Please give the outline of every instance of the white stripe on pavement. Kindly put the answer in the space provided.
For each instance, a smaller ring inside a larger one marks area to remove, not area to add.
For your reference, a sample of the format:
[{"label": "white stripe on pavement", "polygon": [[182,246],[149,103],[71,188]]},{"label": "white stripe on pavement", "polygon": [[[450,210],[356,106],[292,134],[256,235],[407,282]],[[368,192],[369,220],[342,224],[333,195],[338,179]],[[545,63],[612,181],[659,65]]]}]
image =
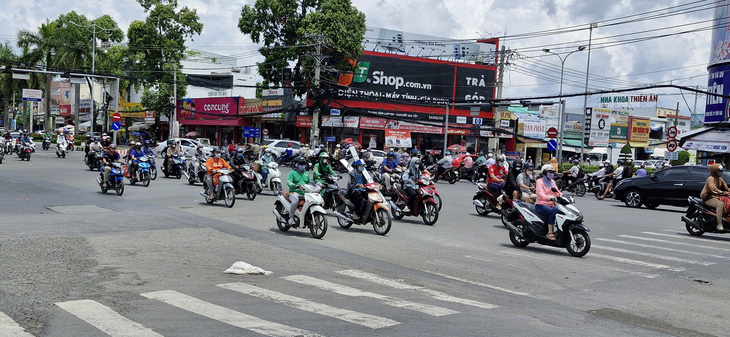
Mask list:
[{"label": "white stripe on pavement", "polygon": [[409,285],[404,283],[389,279],[384,278],[378,275],[358,270],[345,270],[339,271],[337,273],[349,276],[398,289],[417,290],[439,300],[457,303],[487,309],[497,308],[497,305],[461,298],[452,296],[442,292],[425,288],[425,287]]},{"label": "white stripe on pavement", "polygon": [[698,241],[706,243],[719,244],[730,245],[730,242],[724,241],[720,241],[708,239],[699,238],[690,236],[689,234],[685,235],[675,235],[659,233],[649,232],[641,232],[644,234],[667,237],[675,238],[679,238],[689,240]]},{"label": "white stripe on pavement", "polygon": [[0,337],[34,337],[28,333],[19,325],[11,318],[2,312],[0,312]]},{"label": "white stripe on pavement", "polygon": [[313,286],[326,291],[330,291],[341,295],[353,297],[364,297],[377,299],[382,301],[387,305],[416,311],[433,316],[442,316],[454,314],[459,312],[447,308],[412,302],[370,292],[362,291],[358,289],[335,283],[318,279],[303,275],[294,275],[290,276],[282,277],[284,279],[309,286]]},{"label": "white stripe on pavement", "polygon": [[401,323],[387,318],[334,307],[324,304],[314,302],[301,298],[284,294],[243,283],[230,283],[226,284],[220,284],[217,286],[241,293],[264,299],[272,300],[285,305],[305,311],[335,318],[348,322],[365,326],[373,329],[377,329],[397,325]]},{"label": "white stripe on pavement", "polygon": [[[725,251],[730,251],[730,249],[721,248],[717,247],[712,247],[704,245],[699,245],[681,242],[678,242],[660,239],[651,238],[635,236],[627,235],[617,235],[618,237],[634,239],[653,242],[657,242],[666,243],[685,246],[705,249]],[[674,237],[676,236],[671,236]]]},{"label": "white stripe on pavement", "polygon": [[473,281],[456,277],[449,275],[435,272],[426,270],[421,270],[424,272],[439,276],[453,280],[459,281],[465,283],[487,288],[516,295],[529,297],[536,298],[540,298],[547,299],[547,297],[536,296],[531,294],[512,290],[480,282]]},{"label": "white stripe on pavement", "polygon": [[[602,266],[594,264],[585,264],[580,267],[583,268],[589,268],[602,269],[619,272],[625,273],[630,275],[643,277],[648,278],[655,278],[659,275],[628,270],[609,266]],[[540,259],[548,261],[554,263],[561,260],[557,260],[553,258],[547,258],[543,256],[532,254],[523,253],[518,251],[509,251],[505,250],[500,252],[504,253],[524,257],[532,259]],[[576,263],[568,262],[571,266],[575,266]]]},{"label": "white stripe on pavement", "polygon": [[161,337],[163,336],[141,325],[122,316],[108,307],[92,300],[78,300],[74,301],[62,302],[54,303],[59,307],[86,322],[112,337]]},{"label": "white stripe on pavement", "polygon": [[692,251],[682,250],[671,248],[643,244],[625,241],[601,238],[595,238],[594,240],[598,241],[602,241],[621,244],[641,247],[646,248],[668,251],[685,254],[697,255],[709,257],[719,259],[723,259],[728,260],[730,257],[720,255],[710,254]]},{"label": "white stripe on pavement", "polygon": [[280,337],[291,336],[320,336],[320,335],[304,330],[268,321],[223,307],[203,301],[193,297],[171,290],[165,290],[161,291],[151,292],[140,294],[143,296],[152,299],[156,299],[173,306],[241,328],[255,332],[263,335]]},{"label": "white stripe on pavement", "polygon": [[716,264],[712,262],[707,262],[695,260],[685,259],[668,256],[659,255],[655,254],[630,250],[625,249],[602,246],[593,245],[593,248],[599,248],[597,249],[607,250],[615,252],[631,254],[649,257],[652,258],[665,260],[674,262],[692,264],[707,266]]},{"label": "white stripe on pavement", "polygon": [[678,272],[683,271],[686,269],[661,264],[657,264],[643,261],[639,260],[630,259],[608,255],[593,253],[590,255],[593,257],[601,258],[617,262],[634,265],[653,268],[658,269],[664,269]]}]

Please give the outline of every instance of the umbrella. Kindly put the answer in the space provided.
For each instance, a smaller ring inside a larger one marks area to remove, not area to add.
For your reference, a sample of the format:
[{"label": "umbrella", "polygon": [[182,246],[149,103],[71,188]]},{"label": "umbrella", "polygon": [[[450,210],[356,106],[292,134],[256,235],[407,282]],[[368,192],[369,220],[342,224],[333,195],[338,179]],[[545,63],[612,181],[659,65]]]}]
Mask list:
[{"label": "umbrella", "polygon": [[357,149],[361,149],[362,147],[360,143],[356,141],[351,138],[345,138],[341,143],[341,145],[351,145],[357,148]]},{"label": "umbrella", "polygon": [[453,152],[459,153],[460,152],[466,152],[466,148],[465,147],[458,144],[454,144],[450,146],[447,149]]},{"label": "umbrella", "polygon": [[187,138],[196,138],[197,136],[197,132],[195,131],[191,131],[185,134],[186,139]]}]

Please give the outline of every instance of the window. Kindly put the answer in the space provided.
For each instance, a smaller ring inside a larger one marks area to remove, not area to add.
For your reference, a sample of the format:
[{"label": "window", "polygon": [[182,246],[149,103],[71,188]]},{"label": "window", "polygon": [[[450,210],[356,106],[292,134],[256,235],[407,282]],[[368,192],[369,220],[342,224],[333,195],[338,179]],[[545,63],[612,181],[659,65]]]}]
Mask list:
[{"label": "window", "polygon": [[709,176],[709,170],[699,167],[693,167],[690,171],[690,173],[687,179],[687,180],[692,181],[697,181],[702,182],[706,181]]},{"label": "window", "polygon": [[269,146],[273,143],[275,142],[271,140],[264,140],[261,145],[263,146],[266,145],[264,146]]},{"label": "window", "polygon": [[659,171],[655,174],[657,178],[661,181],[684,181],[687,174],[688,167],[678,167],[676,168],[670,168]]},{"label": "window", "polygon": [[291,143],[291,148],[297,150],[295,149],[299,149],[300,148],[300,144],[295,143]]}]

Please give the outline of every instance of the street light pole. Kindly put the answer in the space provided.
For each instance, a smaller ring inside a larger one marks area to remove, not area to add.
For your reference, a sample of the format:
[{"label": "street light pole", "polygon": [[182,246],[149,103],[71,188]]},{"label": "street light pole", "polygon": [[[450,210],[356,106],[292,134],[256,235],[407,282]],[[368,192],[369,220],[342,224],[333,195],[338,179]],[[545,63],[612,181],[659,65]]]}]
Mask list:
[{"label": "street light pole", "polygon": [[[595,23],[591,23],[589,30],[589,39],[587,61],[586,75],[585,86],[585,92],[584,99],[583,114],[584,118],[586,118],[588,91],[588,85],[590,64],[590,60],[592,40],[592,32],[593,28],[597,28],[599,24]],[[584,140],[582,135],[581,141],[580,160],[583,164],[584,156]],[[583,125],[585,130],[586,121]]]},{"label": "street light pole", "polygon": [[543,52],[552,54],[556,56],[560,59],[561,63],[560,89],[559,91],[560,109],[558,123],[559,121],[559,135],[557,153],[557,157],[559,162],[561,161],[562,157],[563,138],[564,128],[564,124],[565,104],[562,96],[563,92],[564,66],[565,62],[570,55],[576,52],[585,50],[587,48],[584,46],[579,46],[578,49],[568,53],[565,57],[562,57],[558,54],[553,52],[548,49],[543,49]]}]

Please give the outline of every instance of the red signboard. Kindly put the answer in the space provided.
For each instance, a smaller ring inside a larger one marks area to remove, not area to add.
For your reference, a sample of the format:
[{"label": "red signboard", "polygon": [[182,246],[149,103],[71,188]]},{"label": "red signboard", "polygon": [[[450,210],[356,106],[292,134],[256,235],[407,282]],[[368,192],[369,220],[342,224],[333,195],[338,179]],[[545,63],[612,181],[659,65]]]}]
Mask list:
[{"label": "red signboard", "polygon": [[302,127],[307,128],[312,127],[313,123],[313,120],[311,116],[297,116],[296,122],[296,126],[298,127]]},{"label": "red signboard", "polygon": [[555,138],[558,136],[558,132],[557,128],[553,127],[552,127],[547,130],[547,137],[550,138]]},{"label": "red signboard", "polygon": [[360,128],[365,129],[384,129],[388,121],[389,120],[381,118],[365,117],[361,117],[360,120]]},{"label": "red signboard", "polygon": [[251,126],[252,123],[250,119],[239,117],[238,108],[239,97],[219,97],[217,98],[205,98],[183,99],[179,101],[177,112],[177,120],[180,124],[201,125],[241,126]]},{"label": "red signboard", "polygon": [[120,122],[121,120],[121,114],[119,113],[114,113],[112,116],[112,120],[115,122]]}]

